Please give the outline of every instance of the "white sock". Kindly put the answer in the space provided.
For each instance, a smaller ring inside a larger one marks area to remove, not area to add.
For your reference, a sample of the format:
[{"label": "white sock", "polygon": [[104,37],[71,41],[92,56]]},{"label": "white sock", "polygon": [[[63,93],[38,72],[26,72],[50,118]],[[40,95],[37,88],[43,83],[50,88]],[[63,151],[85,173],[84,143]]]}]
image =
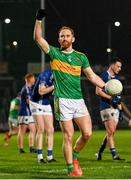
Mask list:
[{"label": "white sock", "polygon": [[47,156],[47,160],[49,160],[53,159],[53,155],[49,155],[51,156]]},{"label": "white sock", "polygon": [[38,154],[38,160],[43,159],[43,155],[42,154]]}]

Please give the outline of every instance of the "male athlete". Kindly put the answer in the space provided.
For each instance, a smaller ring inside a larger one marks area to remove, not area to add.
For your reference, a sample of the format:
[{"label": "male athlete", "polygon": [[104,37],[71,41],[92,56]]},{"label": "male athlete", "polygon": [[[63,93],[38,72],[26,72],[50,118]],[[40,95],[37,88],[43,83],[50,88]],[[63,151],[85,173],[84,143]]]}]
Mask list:
[{"label": "male athlete", "polygon": [[20,102],[21,96],[20,98],[20,94],[19,92],[16,98],[15,96],[15,98],[11,100],[10,104],[9,115],[8,119],[9,131],[5,133],[5,145],[8,145],[8,142],[12,135],[14,135],[18,133],[18,111],[20,106]]},{"label": "male athlete", "polygon": [[[81,168],[78,163],[77,157],[79,153],[84,147],[89,139],[92,133],[92,125],[90,116],[82,96],[80,81],[81,73],[81,69],[87,77],[93,84],[102,88],[106,85],[105,84],[100,77],[95,74],[91,68],[88,59],[84,53],[78,52],[73,49],[72,44],[75,41],[74,32],[70,27],[63,26],[59,31],[59,36],[58,40],[60,44],[60,48],[56,48],[48,44],[48,43],[42,36],[42,19],[45,15],[45,11],[41,9],[37,11],[36,17],[36,21],[34,29],[34,38],[39,47],[47,54],[49,55],[51,60],[50,62],[53,73],[54,81],[54,89],[53,93],[55,97],[55,112],[56,118],[60,123],[61,129],[63,133],[63,151],[66,163],[67,164],[68,176],[72,176],[77,177],[82,176],[83,173]],[[78,126],[80,130],[81,134],[77,140],[73,148],[72,149],[73,137],[74,133],[73,120]]]},{"label": "male athlete", "polygon": [[32,88],[35,82],[35,76],[31,73],[29,73],[24,76],[25,84],[22,88],[21,91],[21,99],[20,108],[18,114],[18,122],[19,126],[18,135],[18,142],[19,152],[21,153],[25,153],[24,149],[23,148],[23,141],[24,135],[28,127],[29,131],[29,149],[30,153],[36,153],[36,151],[34,147],[35,136],[36,132],[36,125],[34,120],[31,114],[29,106],[29,102],[32,91]]},{"label": "male athlete", "polygon": [[[121,98],[120,96],[116,96],[112,98],[111,96],[106,94],[101,88],[97,87],[96,88],[96,94],[100,96],[100,112],[101,118],[103,122],[106,129],[107,134],[104,139],[100,148],[96,154],[97,161],[102,159],[102,154],[108,143],[113,160],[123,160],[117,155],[116,151],[114,139],[114,136],[119,119],[122,119],[123,114],[122,109],[121,102]],[[121,59],[116,57],[117,58],[113,58],[108,70],[102,73],[101,77],[105,83],[109,80],[112,79],[120,79],[120,76],[119,78],[118,74],[121,70],[122,66],[122,61]]]},{"label": "male athlete", "polygon": [[30,107],[32,114],[33,118],[36,120],[37,124],[37,146],[38,162],[43,163],[44,163],[46,162],[43,158],[43,151],[42,153],[43,145],[43,136],[45,130],[47,138],[46,136],[47,143],[46,141],[47,147],[47,162],[51,162],[55,162],[56,161],[53,157],[53,137],[54,131],[53,122],[53,118],[52,109],[50,103],[50,96],[54,88],[53,81],[53,75],[51,70],[49,69],[46,70],[40,73],[38,77],[34,87],[33,90],[30,103]]}]

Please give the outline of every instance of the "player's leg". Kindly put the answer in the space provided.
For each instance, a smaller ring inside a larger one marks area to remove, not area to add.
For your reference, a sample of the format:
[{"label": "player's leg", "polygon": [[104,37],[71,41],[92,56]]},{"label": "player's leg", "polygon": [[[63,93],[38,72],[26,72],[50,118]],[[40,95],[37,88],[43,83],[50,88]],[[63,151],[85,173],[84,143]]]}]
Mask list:
[{"label": "player's leg", "polygon": [[5,141],[4,145],[7,146],[10,138],[9,133],[9,131],[6,131],[4,135],[4,141]]},{"label": "player's leg", "polygon": [[104,122],[107,133],[107,142],[109,146],[111,154],[112,154],[112,158],[115,160],[120,160],[119,156],[117,156],[115,145],[114,138],[114,136],[117,124],[115,121],[116,120],[109,120]]},{"label": "player's leg", "polygon": [[18,133],[18,127],[14,126],[13,126],[11,131],[9,131],[9,134],[10,136],[15,135]]},{"label": "player's leg", "polygon": [[61,121],[60,124],[61,129],[63,133],[63,143],[62,147],[64,155],[65,160],[67,164],[68,174],[69,176],[74,170],[73,162],[72,151],[72,145],[74,130],[73,124],[72,120],[68,120],[70,121]]},{"label": "player's leg", "polygon": [[107,145],[107,135],[106,135],[103,140],[101,145],[98,151],[95,155],[96,155],[97,160],[102,160],[102,154],[104,151]]},{"label": "player's leg", "polygon": [[44,121],[46,134],[47,144],[47,161],[50,162],[56,161],[53,157],[53,150],[54,136],[54,132],[53,119],[53,115],[44,115]]},{"label": "player's leg", "polygon": [[43,107],[42,105],[35,103],[31,101],[30,102],[30,107],[32,114],[34,121],[35,119],[36,124],[36,128],[37,134],[36,133],[37,147],[37,158],[39,163],[45,163],[45,162],[43,158],[43,142],[44,126],[44,121],[43,110],[42,106]]},{"label": "player's leg", "polygon": [[14,135],[18,134],[18,120],[16,119],[12,119],[12,121],[10,121],[9,130],[9,136],[12,137],[10,136]]},{"label": "player's leg", "polygon": [[65,160],[67,165],[68,176],[75,176],[77,177],[82,175],[78,172],[78,171],[74,169],[73,161],[72,148],[72,144],[74,132],[74,128],[72,120],[73,119],[73,115],[75,110],[74,105],[75,104],[74,100],[70,99],[62,98],[55,98],[55,105],[54,103],[55,110],[55,114],[56,118],[60,123],[61,129],[63,133],[63,143],[62,147],[64,155]]},{"label": "player's leg", "polygon": [[129,119],[128,126],[131,127],[131,119]]},{"label": "player's leg", "polygon": [[80,167],[78,162],[77,157],[80,151],[82,150],[89,139],[92,133],[92,124],[90,116],[87,108],[83,99],[78,99],[80,100],[76,100],[72,102],[74,109],[75,109],[73,117],[75,122],[78,126],[81,132],[81,134],[78,138],[74,146],[73,151],[73,162],[75,170],[77,170],[78,173],[82,175],[83,173]]},{"label": "player's leg", "polygon": [[78,152],[80,152],[82,150],[89,139],[92,133],[92,124],[90,116],[87,108],[83,99],[79,99],[79,100],[74,101],[74,105],[75,109],[74,115],[73,117],[75,122],[78,126],[81,132],[81,134],[79,138],[78,138],[74,147],[74,150]]},{"label": "player's leg", "polygon": [[27,127],[27,125],[25,124],[19,124],[18,131],[18,144],[19,152],[21,153],[25,153],[23,146],[24,148],[23,140],[24,142],[24,135],[26,131]]},{"label": "player's leg", "polygon": [[123,118],[123,119],[127,122],[129,127],[131,127],[131,117],[127,117],[124,113]]},{"label": "player's leg", "polygon": [[29,149],[30,153],[36,153],[37,152],[35,148],[34,149],[35,140],[36,130],[36,126],[35,122],[31,122],[28,124],[29,134]]},{"label": "player's leg", "polygon": [[78,170],[81,175],[83,174],[82,170],[79,165],[78,160],[77,158],[80,151],[84,148],[90,137],[92,133],[92,126],[91,119],[89,115],[87,115],[82,117],[76,118],[75,117],[75,121],[79,128],[81,132],[81,134],[76,141],[76,142],[73,149],[73,160],[74,168]]},{"label": "player's leg", "polygon": [[79,128],[81,132],[81,134],[79,138],[78,138],[75,144],[74,149],[75,151],[80,152],[84,147],[92,134],[92,126],[91,119],[89,115],[81,117],[78,118],[75,118],[75,121]]},{"label": "player's leg", "polygon": [[9,130],[5,132],[4,138],[5,142],[5,145],[8,145],[9,140],[11,137],[10,133],[12,130],[12,123],[9,118],[8,122]]},{"label": "player's leg", "polygon": [[[114,149],[114,133],[116,129],[117,123],[118,123],[119,111],[114,109],[115,108],[108,108],[106,109],[105,109],[101,111],[100,112],[101,118],[103,123],[104,123],[107,133],[107,135],[106,135],[100,148],[99,147],[99,151],[96,154],[96,156],[97,160],[101,160],[102,158],[102,154],[104,150],[105,149],[108,142],[109,140],[109,144],[108,144],[112,150],[113,147]],[[111,123],[113,119],[112,127],[111,128],[111,124],[109,130],[108,128],[108,122],[110,125],[110,121]],[[106,126],[107,123],[107,128]]]},{"label": "player's leg", "polygon": [[33,115],[34,120],[35,118],[37,129],[37,154],[38,162],[42,163],[46,163],[45,162],[43,158],[43,140],[44,126],[44,116],[40,114],[36,114],[38,115]]}]

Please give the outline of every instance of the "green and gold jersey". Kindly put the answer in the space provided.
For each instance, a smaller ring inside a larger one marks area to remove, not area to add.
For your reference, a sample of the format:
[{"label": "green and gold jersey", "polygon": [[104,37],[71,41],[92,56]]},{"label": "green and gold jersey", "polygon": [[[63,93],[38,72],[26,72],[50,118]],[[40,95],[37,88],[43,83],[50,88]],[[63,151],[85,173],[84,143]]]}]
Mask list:
[{"label": "green and gold jersey", "polygon": [[9,117],[9,118],[13,119],[17,119],[18,115],[18,112],[20,104],[20,99],[18,98],[16,98],[12,100],[10,104]]},{"label": "green and gold jersey", "polygon": [[80,79],[81,75],[81,69],[84,68],[90,67],[89,61],[88,60],[85,54],[78,52],[74,50],[70,53],[67,53],[62,51],[58,48],[56,48],[52,46],[50,46],[50,49],[48,53],[51,59],[50,65],[51,63],[51,68],[53,72],[55,87],[53,94],[57,97],[68,98],[74,99],[78,99],[82,98],[81,85]]}]

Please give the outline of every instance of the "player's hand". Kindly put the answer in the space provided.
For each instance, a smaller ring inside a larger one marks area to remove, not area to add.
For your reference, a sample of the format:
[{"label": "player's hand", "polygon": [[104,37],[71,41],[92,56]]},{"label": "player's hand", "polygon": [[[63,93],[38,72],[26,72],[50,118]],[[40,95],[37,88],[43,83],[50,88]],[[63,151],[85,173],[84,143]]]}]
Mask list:
[{"label": "player's hand", "polygon": [[36,19],[38,20],[42,20],[42,17],[43,19],[46,15],[45,9],[38,9],[36,13]]},{"label": "player's hand", "polygon": [[124,114],[122,110],[119,110],[119,121],[123,121],[123,118]]},{"label": "player's hand", "polygon": [[118,106],[121,102],[121,96],[114,96],[113,98],[112,96],[111,103],[113,107],[117,108],[117,104]]}]

